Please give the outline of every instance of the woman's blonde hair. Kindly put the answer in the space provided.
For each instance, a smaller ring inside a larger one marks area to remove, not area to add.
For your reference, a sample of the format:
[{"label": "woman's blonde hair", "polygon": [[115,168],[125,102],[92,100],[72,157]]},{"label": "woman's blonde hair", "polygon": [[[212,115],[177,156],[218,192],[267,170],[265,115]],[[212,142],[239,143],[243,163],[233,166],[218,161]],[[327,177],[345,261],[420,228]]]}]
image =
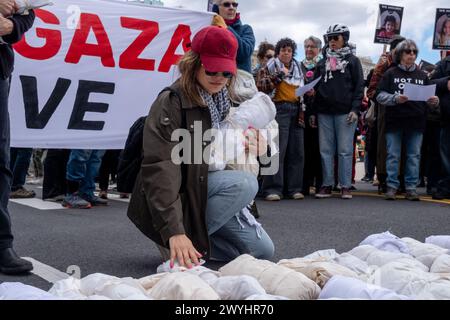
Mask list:
[{"label": "woman's blonde hair", "polygon": [[[195,53],[195,52],[191,50],[185,54],[178,63],[178,67],[181,74],[180,80],[180,84],[183,91],[187,98],[195,104],[199,106],[204,106],[205,104],[202,98],[199,93],[200,84],[197,79],[197,75],[202,65],[199,54]],[[227,86],[228,92],[229,90],[230,99],[233,99],[234,95],[233,87],[235,82],[235,77],[233,76],[228,83]]]}]

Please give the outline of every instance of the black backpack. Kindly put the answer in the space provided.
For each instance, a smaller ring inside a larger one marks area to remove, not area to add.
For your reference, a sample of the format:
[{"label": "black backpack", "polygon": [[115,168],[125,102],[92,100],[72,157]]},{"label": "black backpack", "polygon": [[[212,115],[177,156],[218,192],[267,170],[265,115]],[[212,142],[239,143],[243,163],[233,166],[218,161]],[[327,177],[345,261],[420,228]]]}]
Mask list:
[{"label": "black backpack", "polygon": [[117,190],[122,193],[132,193],[135,181],[140,169],[143,156],[142,148],[143,144],[143,131],[147,117],[146,115],[137,119],[130,129],[124,148],[120,153],[117,171]]},{"label": "black backpack", "polygon": [[[117,191],[123,193],[132,193],[137,176],[141,168],[141,164],[143,159],[143,134],[145,123],[147,116],[143,116],[138,119],[131,127],[126,141],[125,146],[120,155],[117,171]],[[166,91],[169,91],[175,95],[180,99],[178,94],[172,88],[168,87],[160,92],[160,94]],[[185,127],[185,115],[183,110],[183,125]]]}]

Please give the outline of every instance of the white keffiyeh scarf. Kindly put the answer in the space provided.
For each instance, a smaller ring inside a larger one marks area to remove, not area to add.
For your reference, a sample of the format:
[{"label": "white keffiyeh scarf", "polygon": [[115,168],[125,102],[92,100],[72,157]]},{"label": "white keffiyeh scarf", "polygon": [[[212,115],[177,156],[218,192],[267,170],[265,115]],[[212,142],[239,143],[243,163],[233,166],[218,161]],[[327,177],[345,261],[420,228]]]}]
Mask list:
[{"label": "white keffiyeh scarf", "polygon": [[332,72],[336,71],[340,71],[341,73],[345,73],[345,69],[350,62],[346,59],[352,52],[351,48],[347,46],[341,49],[335,51],[329,48],[326,49],[326,72],[324,82],[328,82],[328,79],[333,79],[333,75]]},{"label": "white keffiyeh scarf", "polygon": [[[283,81],[293,86],[300,87],[303,83],[303,74],[300,68],[298,63],[293,59],[291,62],[288,75],[284,77]],[[274,75],[281,72],[284,68],[284,64],[277,58],[273,58],[266,64],[270,74]]]}]

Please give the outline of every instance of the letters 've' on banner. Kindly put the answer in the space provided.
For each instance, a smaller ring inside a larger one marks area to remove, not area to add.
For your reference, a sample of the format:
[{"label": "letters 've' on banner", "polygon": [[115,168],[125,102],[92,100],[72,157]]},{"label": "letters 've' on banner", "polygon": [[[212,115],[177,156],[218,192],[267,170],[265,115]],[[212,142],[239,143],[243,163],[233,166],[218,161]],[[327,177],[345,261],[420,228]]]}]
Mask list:
[{"label": "letters 've' on banner", "polygon": [[27,32],[22,41],[14,45],[16,53],[15,70],[13,74],[9,108],[11,120],[11,145],[17,147],[84,149],[123,149],[130,127],[138,117],[147,114],[158,93],[176,79],[176,63],[183,54],[189,50],[192,37],[203,27],[211,23],[212,14],[175,9],[134,5],[121,2],[98,0],[58,0],[51,6],[36,10],[36,19],[33,28]]}]

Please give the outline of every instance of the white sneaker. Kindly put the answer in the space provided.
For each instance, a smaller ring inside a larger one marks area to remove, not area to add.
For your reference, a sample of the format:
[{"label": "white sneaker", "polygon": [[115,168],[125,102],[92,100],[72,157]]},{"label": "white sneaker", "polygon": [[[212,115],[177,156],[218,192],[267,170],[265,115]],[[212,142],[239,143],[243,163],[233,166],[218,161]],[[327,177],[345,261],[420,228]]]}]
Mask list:
[{"label": "white sneaker", "polygon": [[294,194],[290,197],[294,200],[304,200],[305,198],[305,196],[301,193],[296,193]]},{"label": "white sneaker", "polygon": [[281,199],[282,198],[278,195],[274,194],[271,194],[265,197],[266,202],[267,201],[280,201]]}]

